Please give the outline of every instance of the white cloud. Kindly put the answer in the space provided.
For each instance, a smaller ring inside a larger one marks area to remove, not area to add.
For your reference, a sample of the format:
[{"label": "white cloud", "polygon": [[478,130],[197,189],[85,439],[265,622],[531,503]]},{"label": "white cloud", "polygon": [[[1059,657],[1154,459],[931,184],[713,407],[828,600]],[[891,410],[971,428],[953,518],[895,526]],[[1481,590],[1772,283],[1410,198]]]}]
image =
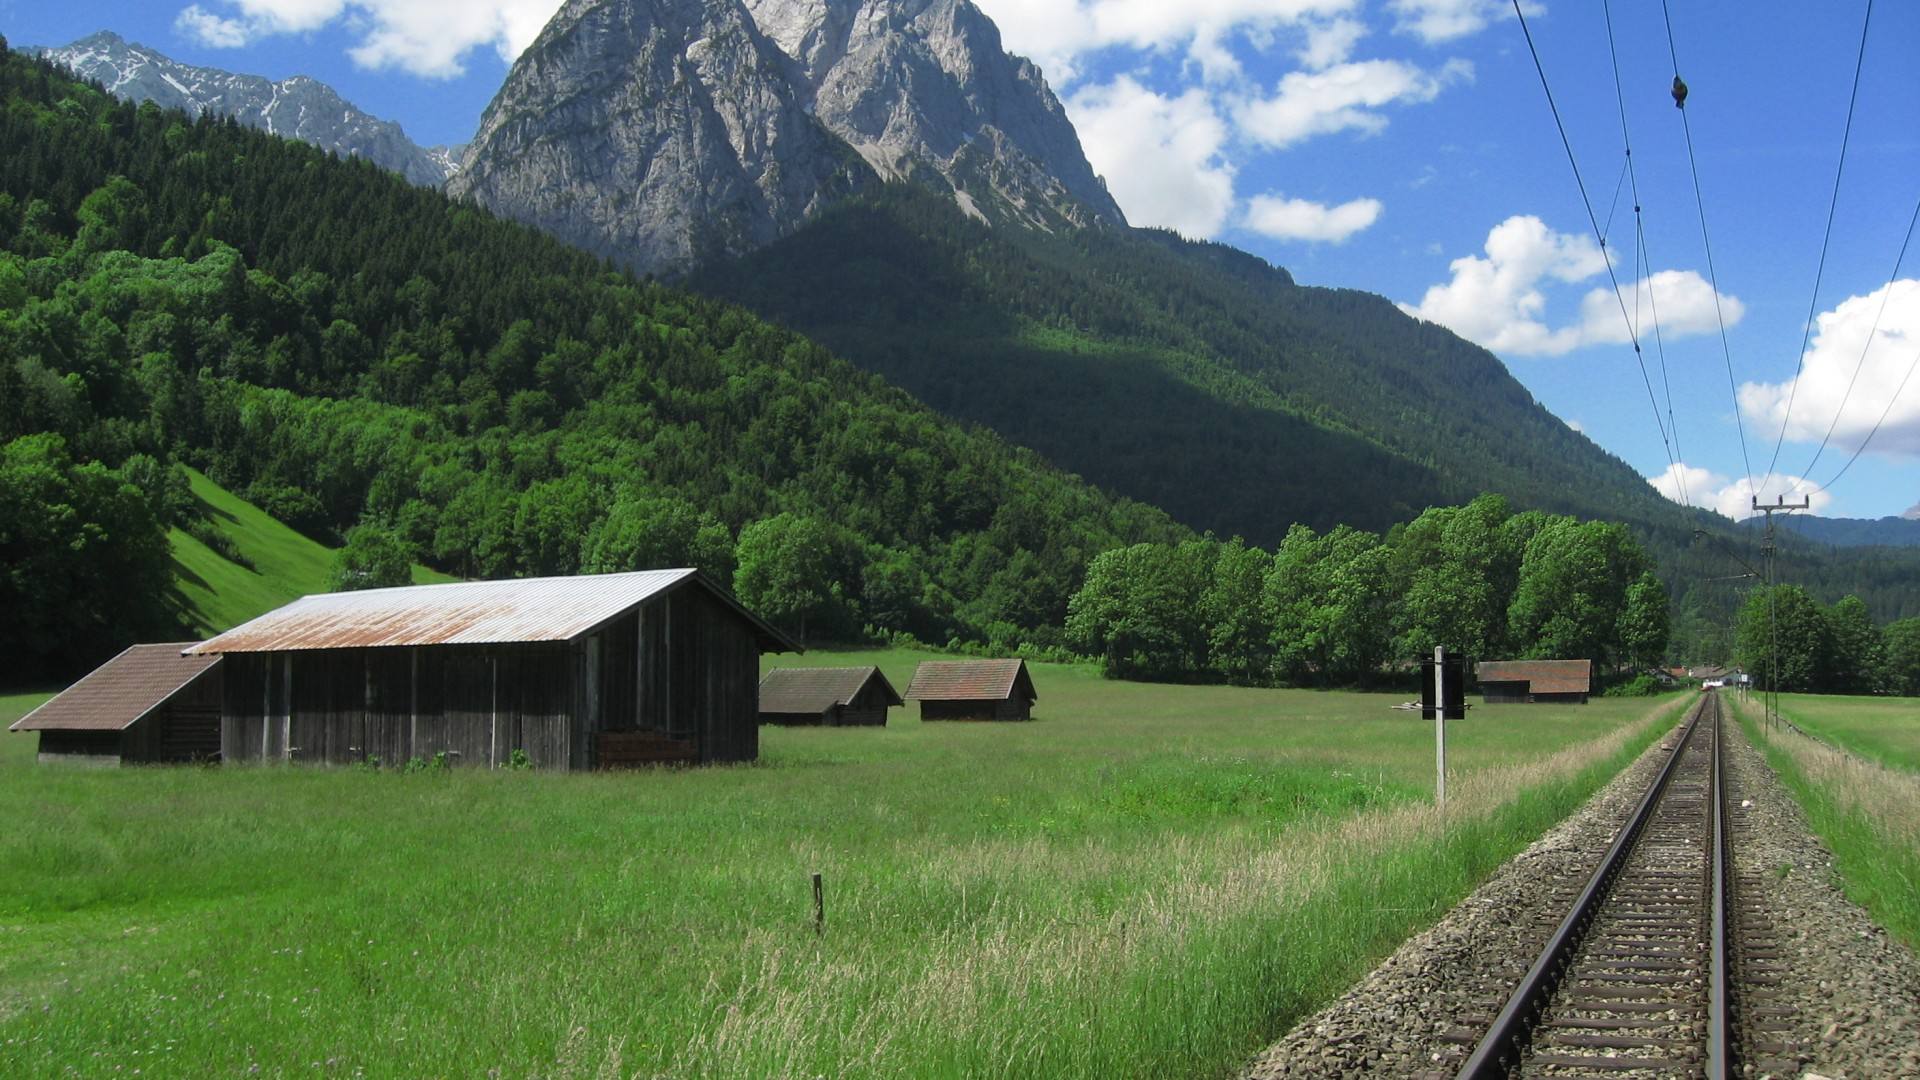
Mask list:
[{"label": "white cloud", "polygon": [[208,47],[228,49],[243,47],[252,39],[248,25],[238,20],[219,17],[194,4],[180,12],[174,23],[175,31]]},{"label": "white cloud", "polygon": [[1582,301],[1580,339],[1582,344],[1626,344],[1634,340],[1627,319],[1634,319],[1643,343],[1651,333],[1656,315],[1662,336],[1679,337],[1715,332],[1723,315],[1730,327],[1744,318],[1745,305],[1735,297],[1721,296],[1717,312],[1712,284],[1695,271],[1664,270],[1644,278],[1623,292],[1627,316],[1622,318],[1622,304],[1610,286],[1591,290]]},{"label": "white cloud", "polygon": [[[1798,379],[1775,384],[1748,383],[1741,386],[1738,397],[1743,413],[1772,436],[1787,422],[1786,438],[1797,441],[1819,441],[1833,426],[1833,447],[1849,454],[1886,414],[1884,424],[1874,436],[1873,450],[1920,456],[1920,377],[1906,378],[1920,356],[1920,280],[1902,279],[1864,296],[1853,297],[1820,315]],[[1790,393],[1794,398],[1789,419],[1787,402]]]},{"label": "white cloud", "polygon": [[1107,179],[1113,194],[1133,224],[1169,227],[1190,236],[1212,237],[1223,229],[1234,206],[1234,169],[1219,156],[1229,133],[1204,92],[1196,87],[1175,98],[1159,95],[1124,76],[1106,85],[1084,89],[1070,100],[1069,107],[1090,163]]},{"label": "white cloud", "polygon": [[1293,71],[1283,76],[1273,96],[1242,101],[1234,112],[1241,132],[1254,141],[1272,148],[1282,148],[1314,136],[1350,129],[1374,134],[1386,127],[1387,118],[1376,110],[1391,104],[1431,102],[1446,86],[1473,79],[1473,68],[1467,61],[1451,60],[1433,73],[1393,59],[1340,63],[1317,71]]},{"label": "white cloud", "polygon": [[[1607,260],[1596,244],[1584,236],[1556,233],[1535,216],[1517,214],[1490,230],[1482,256],[1465,256],[1451,262],[1452,280],[1429,287],[1419,305],[1398,305],[1409,314],[1440,324],[1493,351],[1509,355],[1560,355],[1588,345],[1626,343],[1631,337],[1610,286],[1592,290],[1582,299],[1580,320],[1556,329],[1546,323],[1547,296],[1542,286],[1552,283],[1576,284],[1606,272]],[[1660,271],[1628,287],[1628,312],[1635,310],[1634,289],[1638,289],[1642,326],[1650,328],[1652,314],[1657,309],[1662,333],[1668,340],[1717,329],[1712,288],[1693,271]],[[1744,316],[1744,307],[1735,297],[1721,296],[1720,306],[1730,326]]]},{"label": "white cloud", "polygon": [[1339,243],[1374,224],[1384,209],[1378,200],[1369,198],[1357,199],[1335,206],[1271,195],[1260,195],[1250,200],[1245,219],[1246,227],[1274,239]]},{"label": "white cloud", "polygon": [[[1429,45],[1455,40],[1481,31],[1494,20],[1508,17],[1513,8],[1504,0],[1392,0],[1388,8],[1394,13],[1396,31],[1418,37]],[[1536,3],[1522,3],[1525,14],[1533,18],[1544,13],[1544,8]]]},{"label": "white cloud", "polygon": [[1342,17],[1325,22],[1308,24],[1305,41],[1295,54],[1303,66],[1312,70],[1322,70],[1348,61],[1358,43],[1367,34],[1367,27],[1359,20]]},{"label": "white cloud", "polygon": [[1569,429],[1577,433],[1585,434],[1585,427],[1578,419],[1568,418],[1563,421]]},{"label": "white cloud", "polygon": [[[1744,520],[1752,515],[1752,505],[1756,490],[1761,501],[1766,502],[1808,486],[1802,478],[1772,473],[1751,486],[1746,477],[1729,478],[1706,469],[1680,463],[1646,479],[1663,495],[1673,502],[1709,509],[1736,521]],[[1819,513],[1832,502],[1832,496],[1824,491],[1802,491],[1797,492],[1809,496],[1813,513]]]},{"label": "white cloud", "polygon": [[175,29],[207,44],[234,47],[267,35],[308,33],[340,21],[360,37],[350,53],[356,63],[368,68],[397,68],[432,79],[461,75],[465,56],[474,48],[491,47],[509,62],[530,45],[560,5],[560,0],[217,0],[235,13],[232,18],[219,15],[197,4],[180,12]]}]

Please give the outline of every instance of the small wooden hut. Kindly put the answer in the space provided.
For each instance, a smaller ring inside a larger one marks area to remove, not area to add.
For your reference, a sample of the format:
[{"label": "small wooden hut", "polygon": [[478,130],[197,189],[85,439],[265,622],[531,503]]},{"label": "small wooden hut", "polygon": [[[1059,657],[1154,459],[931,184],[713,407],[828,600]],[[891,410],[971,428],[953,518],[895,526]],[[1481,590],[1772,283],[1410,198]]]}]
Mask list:
[{"label": "small wooden hut", "polygon": [[905,703],[877,666],[837,668],[785,668],[768,671],[759,686],[759,715],[761,724],[845,726],[885,726],[889,708]]},{"label": "small wooden hut", "polygon": [[173,763],[215,760],[220,752],[219,723],[222,682],[219,656],[182,656],[195,642],[133,645],[14,724],[10,731],[39,733],[38,760],[42,763],[70,763],[103,765]]},{"label": "small wooden hut", "polygon": [[1591,689],[1591,660],[1483,661],[1477,665],[1476,672],[1485,703],[1587,703]]},{"label": "small wooden hut", "polygon": [[1031,719],[1031,709],[1038,696],[1024,661],[1017,658],[970,661],[929,661],[919,664],[905,698],[919,701],[922,720],[1022,721]]},{"label": "small wooden hut", "polygon": [[442,756],[450,765],[507,766],[518,750],[534,766],[573,770],[665,762],[753,761],[758,751],[757,681],[761,653],[800,648],[694,569],[416,586],[308,596],[188,650],[227,658],[220,731],[223,756],[229,762],[351,763],[376,758],[389,765]]}]

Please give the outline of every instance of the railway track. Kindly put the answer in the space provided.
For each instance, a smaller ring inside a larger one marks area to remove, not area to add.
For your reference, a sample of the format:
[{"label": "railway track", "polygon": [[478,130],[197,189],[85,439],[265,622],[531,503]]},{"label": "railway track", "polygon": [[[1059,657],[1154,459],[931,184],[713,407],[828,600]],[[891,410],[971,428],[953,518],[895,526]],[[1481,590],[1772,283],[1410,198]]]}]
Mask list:
[{"label": "railway track", "polygon": [[[1734,1074],[1736,1005],[1752,1005],[1747,1037],[1766,1026],[1764,983],[1774,976],[1764,938],[1744,954],[1734,948],[1744,909],[1734,901],[1741,884],[1731,874],[1719,740],[1722,706],[1717,694],[1707,692],[1700,700],[1667,761],[1589,879],[1564,890],[1571,901],[1542,948],[1513,988],[1476,1037],[1463,1030],[1457,1078],[1702,1076],[1717,1080]],[[1736,1002],[1736,975],[1746,975],[1759,989]]]}]

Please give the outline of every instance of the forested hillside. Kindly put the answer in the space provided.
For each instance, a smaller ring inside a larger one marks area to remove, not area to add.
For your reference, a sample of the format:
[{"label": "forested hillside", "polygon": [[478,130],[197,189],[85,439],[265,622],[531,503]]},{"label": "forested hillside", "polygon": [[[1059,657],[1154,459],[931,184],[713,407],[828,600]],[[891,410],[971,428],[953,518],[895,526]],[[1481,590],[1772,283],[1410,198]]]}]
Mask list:
[{"label": "forested hillside", "polygon": [[[1432,506],[1464,503],[1480,492],[1500,492],[1522,508],[1626,523],[1653,555],[1676,600],[1676,644],[1686,655],[1730,657],[1732,625],[1747,583],[1724,580],[1760,559],[1751,533],[1716,515],[1671,504],[1632,469],[1540,407],[1492,354],[1437,326],[1409,318],[1383,297],[1358,291],[1298,286],[1285,271],[1224,245],[1186,241],[1163,231],[1106,229],[1052,234],[992,227],[970,220],[945,199],[904,184],[829,211],[785,241],[695,276],[691,283],[802,331],[955,417],[978,421],[1109,489],[1161,506],[1187,525],[1274,548],[1294,523],[1382,531]],[[1790,537],[1783,540],[1783,572],[1830,602],[1857,593],[1882,621],[1920,614],[1920,558],[1908,552],[1826,552]]]},{"label": "forested hillside", "polygon": [[1542,509],[1623,520],[1681,517],[1629,468],[1544,410],[1492,355],[1438,327],[1411,319],[1376,294],[1297,286],[1286,272],[1226,246],[1186,241],[1164,231],[1108,229],[1053,233],[992,227],[967,218],[948,200],[907,184],[846,204],[764,251],[696,276],[692,282],[794,327],[953,415],[982,422],[1101,484],[1164,507],[1194,527],[1276,545],[1293,522],[1383,529],[1435,504],[1460,502],[1491,489]]},{"label": "forested hillside", "polygon": [[802,338],[731,306],[632,278],[531,231],[410,185],[382,170],[218,121],[123,104],[36,61],[8,53],[0,64],[0,424],[9,504],[0,532],[8,664],[74,667],[165,621],[165,526],[190,509],[176,463],[188,463],[308,534],[333,539],[362,522],[401,539],[432,564],[459,575],[559,574],[672,562],[699,564],[736,585],[760,610],[818,636],[856,636],[864,627],[1007,642],[1054,636],[1092,555],[1118,544],[1187,536],[1159,510],[1109,497],[986,432],[961,427]]}]

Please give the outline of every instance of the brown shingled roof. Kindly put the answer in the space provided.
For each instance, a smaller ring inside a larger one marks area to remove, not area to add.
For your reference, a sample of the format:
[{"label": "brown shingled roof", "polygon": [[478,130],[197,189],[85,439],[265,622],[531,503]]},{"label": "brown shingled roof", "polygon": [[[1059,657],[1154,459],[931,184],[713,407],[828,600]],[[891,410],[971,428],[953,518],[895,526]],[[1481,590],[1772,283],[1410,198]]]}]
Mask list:
[{"label": "brown shingled roof", "polygon": [[9,727],[11,731],[120,731],[127,728],[222,661],[219,656],[181,656],[182,651],[196,642],[160,644],[135,644]]},{"label": "brown shingled roof", "polygon": [[909,700],[1004,700],[1014,697],[1017,688],[1027,700],[1038,700],[1023,659],[996,659],[972,661],[925,661],[918,666],[906,695]]},{"label": "brown shingled roof", "polygon": [[877,679],[891,706],[903,705],[901,697],[875,665],[860,667],[836,668],[782,668],[769,671],[759,685],[759,712],[776,714],[820,714],[835,705],[849,704],[873,680]]},{"label": "brown shingled roof", "polygon": [[1536,694],[1564,694],[1589,693],[1591,689],[1591,660],[1539,660],[1535,661],[1483,661],[1477,665],[1476,674],[1480,682],[1508,682],[1523,681],[1529,683],[1529,692]]}]

